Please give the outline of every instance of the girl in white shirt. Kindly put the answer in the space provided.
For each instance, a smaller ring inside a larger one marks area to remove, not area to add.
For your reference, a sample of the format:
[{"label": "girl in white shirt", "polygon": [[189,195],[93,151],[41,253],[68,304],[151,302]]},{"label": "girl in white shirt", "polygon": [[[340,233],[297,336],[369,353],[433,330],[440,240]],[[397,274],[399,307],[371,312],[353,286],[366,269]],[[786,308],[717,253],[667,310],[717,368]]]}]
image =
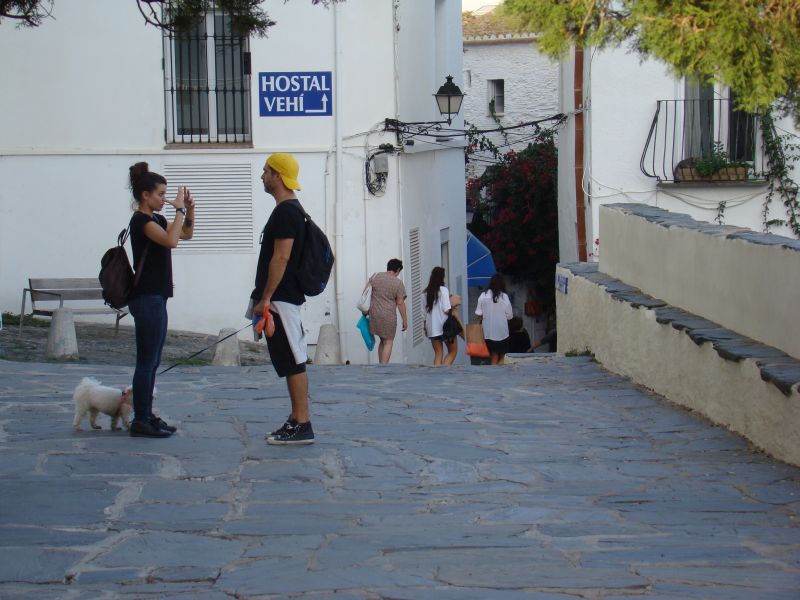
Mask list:
[{"label": "girl in white shirt", "polygon": [[444,285],[445,270],[441,267],[434,267],[431,273],[428,285],[424,291],[422,299],[425,310],[425,318],[424,327],[426,336],[430,339],[434,352],[434,367],[443,364],[443,350],[444,346],[443,331],[443,325],[451,309],[449,290]]},{"label": "girl in white shirt", "polygon": [[499,273],[495,273],[492,277],[486,290],[479,297],[475,314],[481,318],[482,326],[485,340],[490,353],[490,361],[492,365],[503,364],[505,355],[508,351],[509,345],[509,337],[508,320],[513,317],[511,302],[505,291],[506,287],[504,279]]}]

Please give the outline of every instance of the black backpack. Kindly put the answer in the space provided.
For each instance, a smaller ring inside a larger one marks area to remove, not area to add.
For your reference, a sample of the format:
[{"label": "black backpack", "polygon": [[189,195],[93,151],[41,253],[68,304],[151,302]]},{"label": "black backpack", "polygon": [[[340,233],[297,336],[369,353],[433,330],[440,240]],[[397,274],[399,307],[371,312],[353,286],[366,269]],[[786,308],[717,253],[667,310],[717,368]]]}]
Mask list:
[{"label": "black backpack", "polygon": [[124,246],[129,234],[129,228],[121,231],[118,237],[117,245],[106,251],[101,260],[101,269],[99,275],[99,279],[105,303],[115,309],[121,309],[127,305],[130,293],[137,284],[141,275],[141,269],[149,247],[148,243],[139,261],[135,277]]},{"label": "black backpack", "polygon": [[323,292],[329,280],[335,259],[331,246],[324,232],[316,225],[308,214],[298,205],[305,219],[305,239],[297,267],[297,279],[299,287],[305,296],[316,296]]}]

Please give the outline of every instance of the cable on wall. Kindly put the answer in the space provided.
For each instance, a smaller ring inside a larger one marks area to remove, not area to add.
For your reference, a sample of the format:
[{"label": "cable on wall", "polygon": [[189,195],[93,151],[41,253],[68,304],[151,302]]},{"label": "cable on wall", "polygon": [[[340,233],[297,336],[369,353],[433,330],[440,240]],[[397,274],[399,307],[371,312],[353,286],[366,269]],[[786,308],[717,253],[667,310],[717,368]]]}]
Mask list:
[{"label": "cable on wall", "polygon": [[393,154],[398,150],[391,144],[382,144],[374,151],[368,153],[365,162],[365,181],[366,187],[370,194],[377,197],[384,195],[388,176],[388,155]]}]

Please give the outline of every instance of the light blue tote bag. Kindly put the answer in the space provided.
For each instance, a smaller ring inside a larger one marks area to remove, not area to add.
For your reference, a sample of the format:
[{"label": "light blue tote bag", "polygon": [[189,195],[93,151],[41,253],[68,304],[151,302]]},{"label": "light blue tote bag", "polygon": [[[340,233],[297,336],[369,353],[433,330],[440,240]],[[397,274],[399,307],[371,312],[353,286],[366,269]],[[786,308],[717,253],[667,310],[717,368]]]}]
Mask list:
[{"label": "light blue tote bag", "polygon": [[361,333],[363,339],[368,350],[371,351],[373,350],[375,343],[375,337],[370,331],[369,323],[369,319],[368,315],[362,315],[357,324],[357,327]]}]

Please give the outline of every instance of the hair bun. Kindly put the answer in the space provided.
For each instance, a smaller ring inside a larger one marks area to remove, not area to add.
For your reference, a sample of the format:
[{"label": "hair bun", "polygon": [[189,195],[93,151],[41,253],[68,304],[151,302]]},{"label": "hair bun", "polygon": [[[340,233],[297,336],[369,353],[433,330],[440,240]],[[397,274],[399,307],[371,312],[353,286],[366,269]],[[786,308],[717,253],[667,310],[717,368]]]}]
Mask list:
[{"label": "hair bun", "polygon": [[131,178],[138,177],[149,171],[149,167],[147,162],[138,162],[129,168]]}]

